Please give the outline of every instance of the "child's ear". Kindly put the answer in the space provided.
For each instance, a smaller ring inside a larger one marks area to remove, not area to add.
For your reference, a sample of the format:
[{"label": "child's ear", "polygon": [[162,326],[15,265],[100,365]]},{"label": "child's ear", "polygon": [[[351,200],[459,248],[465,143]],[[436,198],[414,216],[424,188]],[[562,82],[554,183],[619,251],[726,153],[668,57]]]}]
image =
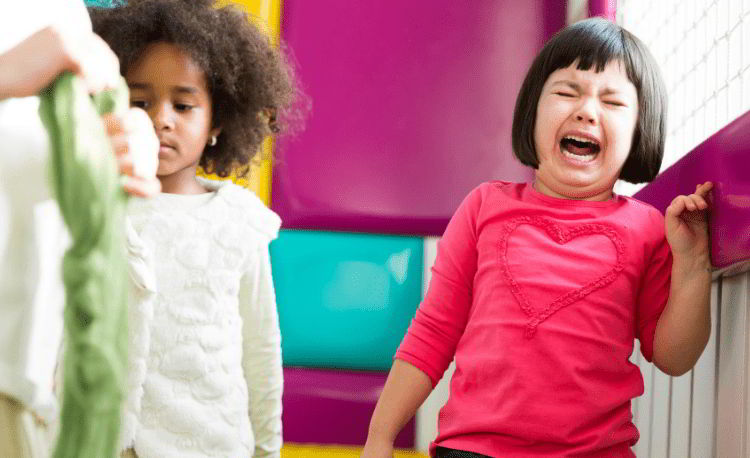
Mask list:
[{"label": "child's ear", "polygon": [[223,127],[222,126],[218,126],[213,128],[212,128],[209,133],[210,136],[214,136],[218,137],[222,131]]}]

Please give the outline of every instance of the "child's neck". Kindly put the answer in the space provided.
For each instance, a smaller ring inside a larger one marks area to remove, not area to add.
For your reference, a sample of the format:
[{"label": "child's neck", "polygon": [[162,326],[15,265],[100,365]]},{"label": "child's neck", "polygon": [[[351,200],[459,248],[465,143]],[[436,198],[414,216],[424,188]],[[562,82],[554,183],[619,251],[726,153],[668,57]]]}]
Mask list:
[{"label": "child's neck", "polygon": [[612,199],[613,195],[611,188],[598,194],[577,197],[561,194],[548,187],[541,180],[537,179],[532,184],[534,189],[540,193],[552,197],[563,199],[593,201],[606,201]]},{"label": "child's neck", "polygon": [[196,179],[196,171],[197,167],[189,167],[172,174],[158,176],[162,186],[162,192],[172,194],[201,194],[209,191]]}]

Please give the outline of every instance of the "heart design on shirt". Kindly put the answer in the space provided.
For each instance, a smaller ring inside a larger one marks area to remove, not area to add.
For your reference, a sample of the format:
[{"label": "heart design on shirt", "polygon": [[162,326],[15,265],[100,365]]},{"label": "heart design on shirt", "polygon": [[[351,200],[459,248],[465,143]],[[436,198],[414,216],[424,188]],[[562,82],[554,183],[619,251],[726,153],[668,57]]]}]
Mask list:
[{"label": "heart design on shirt", "polygon": [[[567,229],[553,221],[540,217],[519,217],[508,222],[503,229],[499,243],[499,264],[512,293],[517,300],[520,307],[529,318],[525,334],[525,338],[531,338],[535,335],[537,327],[545,320],[562,308],[581,300],[593,292],[610,284],[624,268],[625,250],[624,245],[618,233],[611,227],[606,225],[593,223],[575,225]],[[614,246],[617,258],[612,266],[597,277],[578,288],[571,289],[553,300],[540,309],[532,307],[527,296],[511,271],[507,258],[508,242],[514,231],[523,223],[541,228],[555,242],[560,245],[564,245],[576,238],[594,235],[602,235],[608,238]]]}]

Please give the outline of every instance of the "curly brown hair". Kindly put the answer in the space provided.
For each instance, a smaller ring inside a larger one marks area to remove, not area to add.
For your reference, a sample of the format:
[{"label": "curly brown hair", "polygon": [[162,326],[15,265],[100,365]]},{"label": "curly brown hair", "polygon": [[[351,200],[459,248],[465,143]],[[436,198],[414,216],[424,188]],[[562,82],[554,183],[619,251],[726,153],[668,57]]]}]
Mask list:
[{"label": "curly brown hair", "polygon": [[94,31],[104,39],[119,57],[122,75],[137,61],[148,44],[161,41],[173,44],[189,55],[204,72],[213,104],[213,126],[222,126],[222,139],[214,146],[206,146],[199,163],[206,172],[227,178],[233,170],[239,178],[247,174],[251,162],[264,138],[287,127],[292,105],[299,93],[292,66],[282,51],[272,46],[268,38],[249,21],[245,12],[231,5],[214,9],[212,0],[129,0],[126,5],[115,8],[89,8]]}]

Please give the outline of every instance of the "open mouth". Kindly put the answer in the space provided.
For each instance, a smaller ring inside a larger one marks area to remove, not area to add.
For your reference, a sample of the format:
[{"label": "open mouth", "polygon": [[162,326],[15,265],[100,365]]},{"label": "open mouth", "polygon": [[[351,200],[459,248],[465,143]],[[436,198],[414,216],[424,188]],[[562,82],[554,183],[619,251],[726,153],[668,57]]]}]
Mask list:
[{"label": "open mouth", "polygon": [[592,162],[600,151],[600,147],[599,143],[591,139],[581,137],[573,135],[566,135],[560,142],[561,152],[567,157],[582,162]]}]

